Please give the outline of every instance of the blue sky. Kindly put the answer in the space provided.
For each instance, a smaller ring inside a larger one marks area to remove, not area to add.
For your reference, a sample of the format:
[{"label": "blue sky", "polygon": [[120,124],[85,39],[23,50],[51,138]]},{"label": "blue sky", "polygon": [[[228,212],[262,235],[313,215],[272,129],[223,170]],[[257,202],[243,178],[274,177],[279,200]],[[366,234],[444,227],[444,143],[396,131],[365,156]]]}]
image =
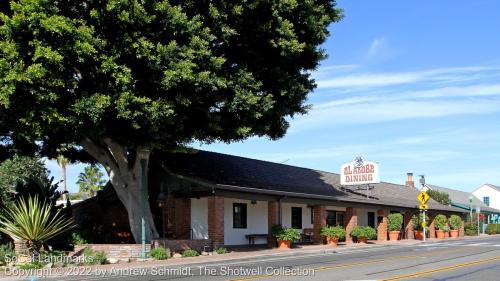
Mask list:
[{"label": "blue sky", "polygon": [[[484,183],[500,184],[500,134],[497,130],[500,118],[500,39],[498,35],[500,1],[416,1],[344,0],[337,3],[346,11],[343,21],[330,27],[331,35],[324,46],[329,56],[314,74],[318,87],[308,98],[313,107],[309,114],[292,119],[289,133],[281,140],[271,141],[264,138],[253,138],[242,142],[230,144],[193,145],[202,149],[335,172],[339,172],[341,164],[360,154],[366,158],[380,163],[382,181],[404,183],[407,171],[426,175],[428,183],[469,191]],[[70,167],[68,171],[70,189],[76,191],[76,178],[81,169],[80,165]],[[60,173],[52,161],[46,163],[57,179]]]}]

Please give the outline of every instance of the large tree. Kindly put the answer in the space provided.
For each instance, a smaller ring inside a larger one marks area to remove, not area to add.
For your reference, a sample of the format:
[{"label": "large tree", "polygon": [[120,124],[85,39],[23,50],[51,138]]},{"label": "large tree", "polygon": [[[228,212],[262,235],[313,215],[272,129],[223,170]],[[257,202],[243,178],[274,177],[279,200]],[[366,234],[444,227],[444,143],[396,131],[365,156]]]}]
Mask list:
[{"label": "large tree", "polygon": [[[128,212],[131,229],[136,241],[140,240],[141,210],[141,162],[147,167],[150,151],[158,149],[164,150],[193,141],[210,142],[217,141],[232,142],[255,136],[266,136],[276,140],[284,135],[288,126],[287,118],[307,112],[306,95],[316,87],[309,74],[326,55],[319,46],[328,36],[328,26],[342,17],[333,0],[233,0],[227,1],[179,0],[175,1],[109,0],[11,0],[10,5],[0,4],[0,132],[5,140],[0,144],[25,147],[36,142],[45,156],[53,157],[62,145],[86,152],[104,166],[117,193]],[[147,240],[157,235],[148,203],[146,208]]]}]

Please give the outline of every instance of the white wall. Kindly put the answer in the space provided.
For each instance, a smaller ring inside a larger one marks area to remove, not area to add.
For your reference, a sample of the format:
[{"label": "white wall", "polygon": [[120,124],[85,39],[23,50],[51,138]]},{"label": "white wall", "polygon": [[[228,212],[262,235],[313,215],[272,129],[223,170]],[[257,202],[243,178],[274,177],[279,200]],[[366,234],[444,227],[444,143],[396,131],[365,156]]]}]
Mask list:
[{"label": "white wall", "polygon": [[483,202],[483,197],[490,197],[490,204],[489,206],[493,208],[500,209],[500,191],[497,190],[492,188],[487,185],[483,185],[483,186],[473,191],[473,195],[477,197],[479,200]]},{"label": "white wall", "polygon": [[373,212],[374,214],[374,225],[377,226],[377,209],[358,209],[357,211],[358,221],[358,225],[363,226],[368,226],[368,212]]},{"label": "white wall", "polygon": [[285,227],[291,227],[291,208],[294,207],[298,207],[302,208],[302,230],[306,228],[313,228],[313,224],[311,224],[311,208],[307,207],[307,205],[305,204],[286,203],[282,203],[282,225]]},{"label": "white wall", "polygon": [[191,198],[191,228],[193,231],[193,239],[208,239],[208,201],[206,197],[201,199]]},{"label": "white wall", "polygon": [[[256,204],[251,204],[251,200],[245,200],[228,198],[224,198],[224,245],[243,245],[248,244],[248,239],[244,236],[247,234],[268,234],[268,201],[257,201]],[[243,203],[247,204],[247,229],[233,228],[233,203]],[[267,244],[267,239],[263,237],[255,240],[255,244]]]}]

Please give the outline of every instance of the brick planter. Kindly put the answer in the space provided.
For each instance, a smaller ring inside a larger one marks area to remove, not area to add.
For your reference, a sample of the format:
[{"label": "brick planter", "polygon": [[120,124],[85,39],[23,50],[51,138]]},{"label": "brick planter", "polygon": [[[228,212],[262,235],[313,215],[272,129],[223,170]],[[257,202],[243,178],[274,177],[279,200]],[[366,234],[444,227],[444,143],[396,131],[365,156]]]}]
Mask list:
[{"label": "brick planter", "polygon": [[[134,259],[141,258],[142,248],[142,244],[85,244],[81,245],[76,245],[74,251],[76,255],[82,254],[85,248],[90,248],[94,251],[100,251],[105,252],[108,258],[125,259]],[[151,249],[151,244],[146,244],[146,252],[148,255]]]}]

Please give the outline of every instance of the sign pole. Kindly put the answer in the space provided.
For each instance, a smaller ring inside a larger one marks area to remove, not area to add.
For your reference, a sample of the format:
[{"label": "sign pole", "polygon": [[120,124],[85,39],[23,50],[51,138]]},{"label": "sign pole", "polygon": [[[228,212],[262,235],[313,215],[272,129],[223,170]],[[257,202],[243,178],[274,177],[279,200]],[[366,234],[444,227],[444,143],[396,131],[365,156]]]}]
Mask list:
[{"label": "sign pole", "polygon": [[425,226],[424,228],[423,226],[423,242],[426,242],[426,212],[427,211],[423,210],[423,222]]}]

